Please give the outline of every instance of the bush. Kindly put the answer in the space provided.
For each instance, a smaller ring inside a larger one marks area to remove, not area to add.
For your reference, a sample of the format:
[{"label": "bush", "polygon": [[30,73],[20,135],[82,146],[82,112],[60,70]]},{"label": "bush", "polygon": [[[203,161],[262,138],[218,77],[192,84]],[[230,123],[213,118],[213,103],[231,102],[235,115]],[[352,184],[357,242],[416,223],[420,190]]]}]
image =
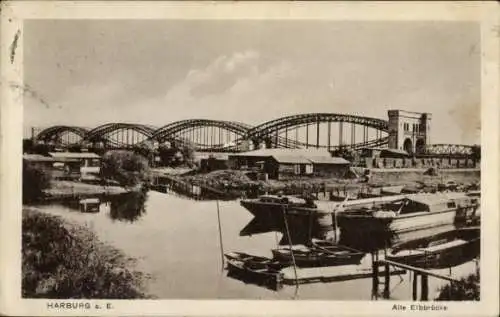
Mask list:
[{"label": "bush", "polygon": [[32,139],[23,139],[23,153],[33,153],[34,149],[34,143]]},{"label": "bush", "polygon": [[158,149],[158,153],[160,157],[162,164],[166,166],[173,166],[171,167],[180,166],[195,167],[195,146],[192,142],[187,139],[179,139],[174,141],[170,145],[161,144]]},{"label": "bush", "polygon": [[117,151],[110,151],[105,154],[102,159],[101,174],[101,178],[105,180],[114,180],[124,186],[132,186],[149,181],[149,166],[146,158],[141,155],[128,151],[119,150]]},{"label": "bush", "polygon": [[480,300],[480,287],[479,282],[480,278],[479,274],[473,274],[461,279],[458,283],[454,283],[446,285],[439,290],[440,292],[436,300],[439,301],[447,301],[454,300],[463,301]]},{"label": "bush", "polygon": [[135,153],[141,155],[146,158],[151,164],[154,160],[155,150],[152,142],[148,141],[145,141],[141,143],[134,146],[134,149],[133,149]]},{"label": "bush", "polygon": [[43,196],[43,190],[49,187],[50,183],[50,175],[44,170],[30,165],[23,161],[22,181],[22,185],[23,193],[22,192],[23,203],[28,203],[33,202],[39,199]]},{"label": "bush", "polygon": [[86,228],[72,226],[59,218],[30,210],[23,210],[22,227],[22,296],[32,298],[84,298],[129,299],[146,297],[143,291],[144,274],[129,270],[128,266],[132,264],[132,260],[127,258],[120,252],[99,242],[93,233],[89,232]]},{"label": "bush", "polygon": [[145,203],[147,198],[147,187],[143,187],[139,190],[135,190],[125,194],[115,196],[110,198],[110,217],[114,220],[128,221],[133,222],[140,218],[146,211]]}]

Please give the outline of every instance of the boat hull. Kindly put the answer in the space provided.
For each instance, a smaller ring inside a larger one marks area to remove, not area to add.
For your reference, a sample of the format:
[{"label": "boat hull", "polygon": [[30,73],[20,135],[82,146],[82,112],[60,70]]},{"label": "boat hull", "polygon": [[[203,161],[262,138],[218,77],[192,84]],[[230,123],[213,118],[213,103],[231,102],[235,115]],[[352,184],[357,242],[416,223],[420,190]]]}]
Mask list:
[{"label": "boat hull", "polygon": [[[294,254],[295,264],[299,267],[318,267],[337,266],[346,265],[359,264],[364,256],[364,254],[359,255],[342,257],[338,256],[329,256],[309,254],[308,255]],[[276,260],[293,265],[293,261],[291,253],[284,253],[273,250],[273,255]]]},{"label": "boat hull", "polygon": [[273,203],[268,203],[250,200],[243,200],[239,203],[250,212],[254,216],[262,219],[275,220],[279,220],[283,219],[283,211],[285,210],[287,214],[299,215],[308,216],[311,214],[316,212],[317,208],[310,208],[304,207],[290,206],[285,204]]},{"label": "boat hull", "polygon": [[246,283],[250,283],[264,286],[271,289],[276,290],[280,289],[282,287],[283,275],[280,271],[281,265],[278,263],[269,259],[265,259],[261,257],[256,257],[244,254],[239,254],[236,256],[226,254],[226,268],[228,272],[228,276],[237,279]]},{"label": "boat hull", "polygon": [[276,231],[284,233],[284,238],[283,243],[289,243],[288,240],[287,228],[293,244],[305,243],[312,238],[324,239],[332,235],[334,223],[332,213],[319,208],[310,208],[289,204],[285,204],[262,202],[250,200],[244,200],[239,203],[255,217],[244,229],[240,231],[240,235],[249,235],[250,233]]},{"label": "boat hull", "polygon": [[[324,240],[313,240],[311,245],[308,247],[304,247],[300,250],[297,249],[291,250],[285,247],[280,249],[276,249],[272,250],[273,256],[275,260],[293,265],[293,260],[295,260],[295,264],[300,267],[317,267],[334,266],[359,264],[366,253]],[[293,259],[292,256],[292,252],[293,250]]]},{"label": "boat hull", "polygon": [[339,228],[342,230],[349,230],[357,227],[359,228],[375,230],[386,230],[388,229],[396,233],[400,233],[427,228],[453,224],[455,219],[456,210],[446,210],[448,211],[430,212],[424,212],[414,213],[407,215],[403,215],[392,218],[379,218],[367,216],[343,214],[338,214],[337,219]]},{"label": "boat hull", "polygon": [[[438,269],[456,266],[470,261],[476,258],[480,255],[480,230],[477,228],[469,228],[467,229],[459,229],[441,233],[432,236],[414,240],[395,245],[391,254],[387,256],[387,259],[397,262],[422,268],[433,269]],[[442,243],[436,247],[429,246],[431,243],[440,241],[441,239]]]}]

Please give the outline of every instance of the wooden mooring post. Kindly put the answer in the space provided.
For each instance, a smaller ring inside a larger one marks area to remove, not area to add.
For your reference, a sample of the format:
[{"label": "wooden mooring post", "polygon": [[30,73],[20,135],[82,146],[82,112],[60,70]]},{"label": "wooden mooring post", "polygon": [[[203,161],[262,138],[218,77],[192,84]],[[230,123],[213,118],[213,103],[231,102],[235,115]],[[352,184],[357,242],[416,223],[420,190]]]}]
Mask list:
[{"label": "wooden mooring post", "polygon": [[224,256],[223,240],[222,235],[221,221],[220,216],[220,211],[219,202],[218,200],[216,201],[217,205],[217,214],[218,220],[219,238],[220,243],[221,259],[221,266],[222,264],[221,270],[224,270],[225,265]]},{"label": "wooden mooring post", "polygon": [[378,295],[379,281],[378,277],[379,275],[378,253],[375,251],[371,253],[372,261],[372,298],[378,299]]},{"label": "wooden mooring post", "polygon": [[[412,290],[412,300],[417,301],[418,299],[418,279],[419,275],[417,272],[413,272]],[[410,273],[411,275],[411,272]]]},{"label": "wooden mooring post", "polygon": [[[388,263],[386,262],[384,262],[384,270],[385,268],[384,274],[385,272],[384,279],[384,290],[383,295],[384,299],[389,299],[390,297],[390,268]],[[387,256],[387,248],[384,248],[384,260]]]},{"label": "wooden mooring post", "polygon": [[423,301],[427,301],[428,299],[429,292],[428,281],[428,275],[422,274],[421,277],[421,300]]},{"label": "wooden mooring post", "polygon": [[294,270],[296,287],[296,292],[297,292],[299,285],[298,278],[297,267],[293,250],[293,248],[291,236],[289,229],[286,211],[284,206],[282,209],[283,213],[284,222],[288,241],[289,243],[289,248],[292,260],[292,262]]}]

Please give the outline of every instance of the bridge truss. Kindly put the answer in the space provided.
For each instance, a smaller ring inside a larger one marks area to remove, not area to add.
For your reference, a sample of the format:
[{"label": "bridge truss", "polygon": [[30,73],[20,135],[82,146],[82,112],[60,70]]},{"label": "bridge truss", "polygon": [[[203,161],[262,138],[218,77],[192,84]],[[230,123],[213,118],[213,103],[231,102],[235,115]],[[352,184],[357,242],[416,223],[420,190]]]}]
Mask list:
[{"label": "bridge truss", "polygon": [[[159,128],[147,125],[128,123],[110,123],[99,126],[93,129],[62,125],[54,126],[43,130],[35,136],[35,141],[60,146],[79,145],[109,148],[129,148],[139,146],[148,142],[154,146],[168,142],[190,142],[197,150],[208,151],[231,152],[245,151],[263,147],[272,148],[320,148],[334,150],[343,147],[357,149],[365,147],[385,147],[388,143],[388,121],[380,119],[361,116],[331,113],[310,113],[292,115],[273,120],[254,126],[238,122],[218,120],[198,119],[183,120],[171,123]],[[439,154],[457,152],[470,153],[470,146],[437,144],[428,147],[428,153]]]}]

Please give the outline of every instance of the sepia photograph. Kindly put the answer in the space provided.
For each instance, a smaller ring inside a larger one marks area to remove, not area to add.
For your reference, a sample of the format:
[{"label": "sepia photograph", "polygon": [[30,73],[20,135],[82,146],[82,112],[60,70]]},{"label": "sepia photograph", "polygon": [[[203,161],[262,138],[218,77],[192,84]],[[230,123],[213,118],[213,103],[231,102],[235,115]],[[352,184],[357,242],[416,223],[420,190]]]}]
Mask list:
[{"label": "sepia photograph", "polygon": [[472,20],[407,20],[263,19],[204,18],[162,19],[55,19],[25,19],[16,45],[22,45],[22,55],[12,53],[11,59],[22,58],[22,83],[15,88],[22,93],[22,189],[20,277],[21,299],[46,299],[48,310],[88,304],[71,300],[232,300],[394,302],[387,310],[446,311],[451,302],[480,302],[484,288],[481,214],[483,141],[482,126],[482,23]]}]

